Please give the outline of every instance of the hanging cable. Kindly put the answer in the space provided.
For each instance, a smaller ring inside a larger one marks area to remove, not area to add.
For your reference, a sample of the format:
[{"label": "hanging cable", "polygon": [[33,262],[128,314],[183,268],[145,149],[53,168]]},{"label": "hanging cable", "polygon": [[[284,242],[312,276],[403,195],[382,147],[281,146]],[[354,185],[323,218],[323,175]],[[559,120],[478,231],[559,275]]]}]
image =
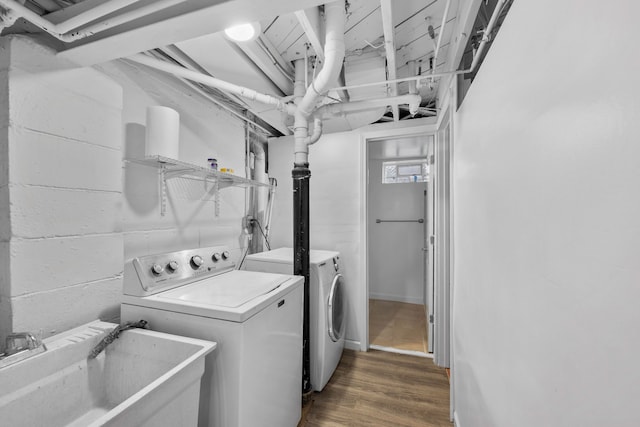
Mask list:
[{"label": "hanging cable", "polygon": [[267,236],[262,227],[259,221],[260,220],[255,219],[251,220],[256,223],[264,239],[268,250],[272,250],[271,249]]}]

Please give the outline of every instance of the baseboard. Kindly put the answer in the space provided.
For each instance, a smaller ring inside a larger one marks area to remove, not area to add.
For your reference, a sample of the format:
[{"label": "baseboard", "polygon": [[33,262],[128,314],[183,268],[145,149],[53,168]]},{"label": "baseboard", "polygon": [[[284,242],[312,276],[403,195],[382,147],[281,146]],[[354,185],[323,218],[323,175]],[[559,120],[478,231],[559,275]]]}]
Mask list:
[{"label": "baseboard", "polygon": [[424,300],[419,297],[410,297],[394,295],[385,294],[369,292],[369,299],[375,299],[389,301],[401,302],[406,303],[424,305]]},{"label": "baseboard", "polygon": [[389,352],[394,353],[407,355],[433,359],[434,355],[418,351],[398,349],[397,348],[381,346],[377,345],[370,345],[370,349]]},{"label": "baseboard", "polygon": [[455,410],[454,412],[453,419],[454,427],[462,427],[459,421],[458,414]]},{"label": "baseboard", "polygon": [[346,349],[351,350],[357,351],[361,351],[361,345],[360,341],[346,340],[344,345]]}]

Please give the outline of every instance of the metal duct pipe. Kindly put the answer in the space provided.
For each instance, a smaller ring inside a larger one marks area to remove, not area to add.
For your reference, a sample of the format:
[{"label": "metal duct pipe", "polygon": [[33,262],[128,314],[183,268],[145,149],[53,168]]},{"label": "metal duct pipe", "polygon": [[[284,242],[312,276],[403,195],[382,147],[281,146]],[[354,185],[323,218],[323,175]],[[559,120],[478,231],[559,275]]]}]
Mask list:
[{"label": "metal duct pipe", "polygon": [[79,15],[57,24],[51,22],[14,0],[0,0],[0,4],[6,11],[3,17],[6,26],[12,25],[17,18],[22,18],[32,23],[49,34],[66,43],[82,39],[100,32],[167,8],[183,2],[186,0],[160,0],[119,15],[109,18],[76,31],[71,30],[106,16],[140,0],[112,0],[97,6]]}]

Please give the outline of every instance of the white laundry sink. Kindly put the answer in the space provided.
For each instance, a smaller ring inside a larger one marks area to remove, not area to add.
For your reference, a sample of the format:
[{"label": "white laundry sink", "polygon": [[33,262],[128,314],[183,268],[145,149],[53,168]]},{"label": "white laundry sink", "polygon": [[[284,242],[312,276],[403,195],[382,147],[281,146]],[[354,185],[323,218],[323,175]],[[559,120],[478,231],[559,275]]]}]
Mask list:
[{"label": "white laundry sink", "polygon": [[204,356],[216,348],[216,343],[139,329],[127,330],[94,359],[88,358],[90,351],[116,324],[96,321],[44,340],[47,351],[0,369],[0,425],[33,427],[38,426],[197,426],[200,381],[204,370]]}]

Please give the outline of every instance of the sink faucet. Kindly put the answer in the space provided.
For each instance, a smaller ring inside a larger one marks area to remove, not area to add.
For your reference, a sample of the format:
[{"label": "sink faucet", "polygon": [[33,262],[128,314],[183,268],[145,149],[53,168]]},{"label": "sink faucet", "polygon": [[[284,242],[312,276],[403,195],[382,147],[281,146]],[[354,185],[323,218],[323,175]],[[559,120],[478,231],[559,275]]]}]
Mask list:
[{"label": "sink faucet", "polygon": [[7,335],[6,340],[6,346],[5,353],[0,355],[0,368],[7,366],[35,355],[43,352],[47,350],[45,344],[31,332],[20,332]]},{"label": "sink faucet", "polygon": [[31,332],[20,332],[9,334],[6,338],[6,355],[9,356],[25,350],[33,350],[41,346],[45,347],[44,349],[46,350],[46,346]]}]

